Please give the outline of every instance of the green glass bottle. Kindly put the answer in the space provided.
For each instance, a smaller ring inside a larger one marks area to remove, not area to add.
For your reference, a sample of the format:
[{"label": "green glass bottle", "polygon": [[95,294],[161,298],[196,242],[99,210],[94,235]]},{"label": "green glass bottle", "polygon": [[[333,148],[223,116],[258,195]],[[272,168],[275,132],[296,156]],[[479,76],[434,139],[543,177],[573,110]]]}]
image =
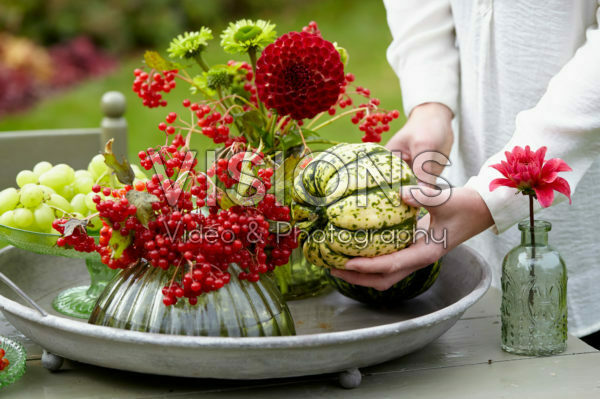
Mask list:
[{"label": "green glass bottle", "polygon": [[521,244],[508,252],[504,259],[501,282],[502,288],[501,318],[502,324],[502,350],[521,355],[543,356],[561,353],[566,349],[567,331],[567,302],[566,298],[567,282],[567,272],[565,264],[559,253],[552,247],[548,245],[548,233],[551,229],[551,225],[548,221],[536,220],[532,231],[529,221],[523,221],[518,226],[521,232]]},{"label": "green glass bottle", "polygon": [[304,256],[301,245],[293,250],[289,260],[286,265],[276,267],[272,273],[279,289],[286,300],[296,300],[316,296],[324,293],[327,288],[329,288],[329,284],[325,274],[326,269],[318,266],[312,265]]}]

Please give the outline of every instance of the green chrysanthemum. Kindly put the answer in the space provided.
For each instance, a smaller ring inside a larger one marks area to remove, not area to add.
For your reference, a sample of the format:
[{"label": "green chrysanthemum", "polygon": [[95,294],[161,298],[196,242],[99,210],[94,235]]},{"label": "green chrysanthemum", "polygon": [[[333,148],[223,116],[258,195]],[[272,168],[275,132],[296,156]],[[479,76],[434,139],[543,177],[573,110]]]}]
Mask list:
[{"label": "green chrysanthemum", "polygon": [[267,21],[261,20],[254,21],[242,19],[234,23],[230,23],[228,28],[224,30],[221,36],[221,45],[226,52],[234,54],[242,54],[246,53],[250,50],[259,51],[274,41],[276,37],[275,25]]},{"label": "green chrysanthemum", "polygon": [[228,89],[244,76],[246,72],[235,65],[215,65],[208,70],[193,78],[193,85],[191,89],[193,95],[200,91],[209,96],[213,96],[217,94],[217,90],[222,89]]},{"label": "green chrysanthemum", "polygon": [[172,40],[167,50],[169,57],[182,59],[195,57],[195,56],[203,51],[207,46],[209,40],[213,39],[212,31],[208,28],[202,27],[200,31],[192,32],[186,32],[182,35],[179,35]]}]

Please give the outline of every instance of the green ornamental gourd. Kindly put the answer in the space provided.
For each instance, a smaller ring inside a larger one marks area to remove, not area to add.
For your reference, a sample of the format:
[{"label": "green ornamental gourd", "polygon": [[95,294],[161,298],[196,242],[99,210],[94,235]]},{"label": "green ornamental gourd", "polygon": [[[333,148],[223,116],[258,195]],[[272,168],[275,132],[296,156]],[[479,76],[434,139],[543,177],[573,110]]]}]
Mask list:
[{"label": "green ornamental gourd", "polygon": [[[416,178],[408,165],[385,148],[373,143],[339,144],[315,156],[296,177],[294,181],[292,215],[302,232],[301,236],[304,255],[312,264],[328,268],[344,268],[345,263],[353,257],[372,257],[393,253],[406,247],[412,243],[419,209],[403,203],[400,196],[401,185],[416,185]],[[410,275],[385,292],[352,285],[330,276],[330,281],[342,294],[366,303],[377,304],[411,298],[423,292],[431,286],[437,277],[440,265],[439,261]]]}]

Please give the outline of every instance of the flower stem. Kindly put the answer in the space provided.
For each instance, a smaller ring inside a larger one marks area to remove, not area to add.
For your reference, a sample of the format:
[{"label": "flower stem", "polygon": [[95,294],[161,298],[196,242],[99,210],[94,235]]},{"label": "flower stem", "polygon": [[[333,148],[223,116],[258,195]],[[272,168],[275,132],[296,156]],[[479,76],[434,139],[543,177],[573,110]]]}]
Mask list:
[{"label": "flower stem", "polygon": [[531,237],[532,253],[532,257],[534,258],[536,257],[535,250],[536,249],[534,229],[534,217],[533,204],[534,204],[532,195],[529,195],[529,204],[530,216],[529,214],[530,222],[530,233]]},{"label": "flower stem", "polygon": [[348,115],[359,112],[360,111],[366,111],[370,108],[366,107],[360,107],[362,108],[357,108],[349,110],[335,116],[312,129],[312,131],[316,131],[326,126],[347,115]]},{"label": "flower stem", "polygon": [[529,195],[530,224],[530,230],[532,250],[532,261],[530,266],[531,288],[529,289],[529,293],[528,298],[530,309],[533,309],[534,305],[534,288],[533,288],[535,281],[535,267],[536,249],[534,229],[533,195]]},{"label": "flower stem", "polygon": [[325,114],[325,111],[324,111],[320,113],[310,121],[306,127],[306,129],[310,129],[317,121],[317,120]]},{"label": "flower stem", "polygon": [[253,71],[254,75],[256,72],[256,68],[257,60],[256,49],[252,47],[251,46],[248,50],[248,54],[251,62],[251,64]]},{"label": "flower stem", "polygon": [[206,72],[209,70],[209,66],[206,63],[202,57],[201,53],[199,53],[193,57],[195,60],[201,68]]}]

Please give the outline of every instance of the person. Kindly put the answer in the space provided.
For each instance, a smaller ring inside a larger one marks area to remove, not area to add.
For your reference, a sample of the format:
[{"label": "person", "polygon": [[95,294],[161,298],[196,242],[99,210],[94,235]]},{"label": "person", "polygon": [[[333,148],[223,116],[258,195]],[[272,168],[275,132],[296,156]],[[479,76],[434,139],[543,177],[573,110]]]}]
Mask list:
[{"label": "person", "polygon": [[[393,38],[387,54],[390,63],[400,80],[407,123],[387,143],[388,148],[401,151],[409,162],[425,151],[437,151],[449,156],[450,164],[441,176],[452,185],[450,198],[440,206],[430,206],[437,191],[431,188],[402,193],[404,201],[416,206],[423,204],[430,214],[420,222],[433,232],[447,229],[447,247],[421,239],[408,248],[393,254],[372,258],[355,258],[346,263],[346,269],[331,273],[350,282],[383,290],[465,241],[483,255],[494,269],[493,284],[498,287],[503,256],[519,242],[517,228],[510,228],[528,214],[527,198],[506,187],[489,192],[489,182],[501,175],[489,165],[499,162],[515,146],[548,147],[547,158],[563,158],[574,171],[561,174],[574,191],[572,207],[564,202],[564,195],[557,195],[552,207],[543,211],[543,218],[554,224],[549,242],[564,256],[568,270],[568,298],[569,332],[577,337],[587,336],[600,330],[600,291],[597,287],[600,276],[600,247],[597,243],[600,215],[597,198],[600,193],[600,68],[600,0],[530,2],[480,0],[384,0],[388,22]],[[424,162],[421,167],[430,173],[439,172],[443,165]]]}]

